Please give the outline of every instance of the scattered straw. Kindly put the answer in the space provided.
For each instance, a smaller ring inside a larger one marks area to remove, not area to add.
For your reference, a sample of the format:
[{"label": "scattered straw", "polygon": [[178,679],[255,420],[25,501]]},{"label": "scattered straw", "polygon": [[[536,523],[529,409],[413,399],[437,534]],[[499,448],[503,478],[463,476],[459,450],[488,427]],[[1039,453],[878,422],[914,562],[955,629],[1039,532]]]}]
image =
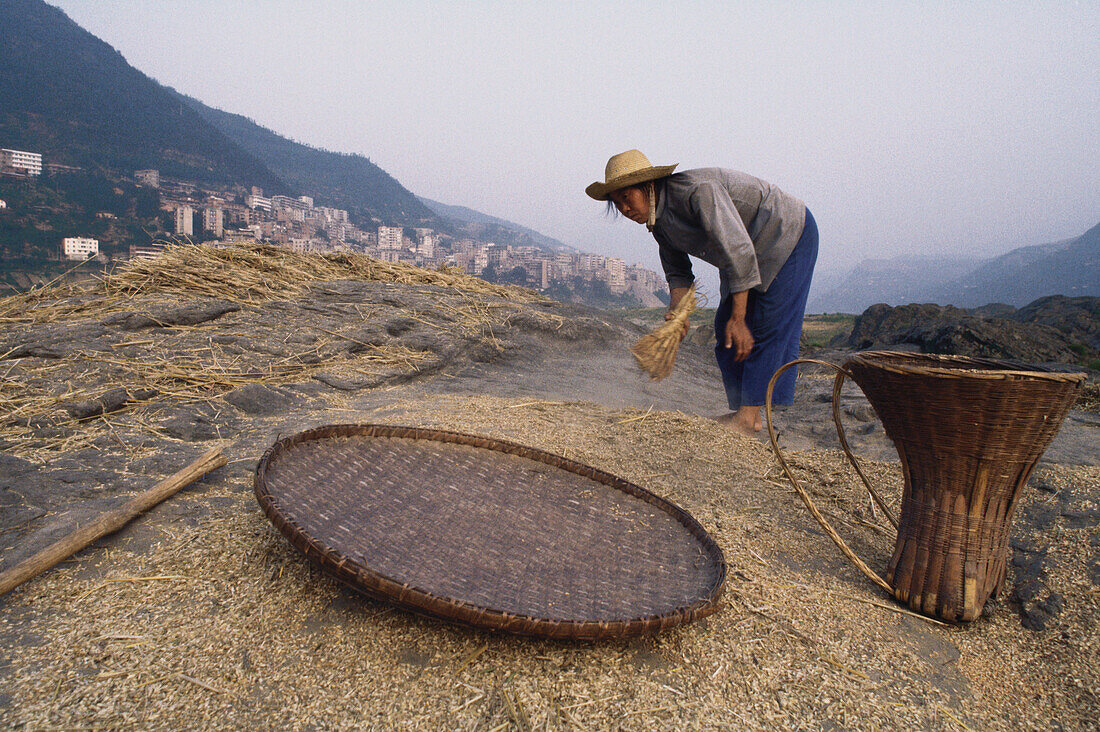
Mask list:
[{"label": "scattered straw", "polygon": [[697,304],[693,285],[671,312],[671,317],[653,332],[643,337],[630,349],[640,369],[647,373],[652,380],[660,380],[668,376],[671,372],[680,344],[687,332],[690,314],[694,311]]},{"label": "scattered straw", "polygon": [[486,295],[519,302],[547,302],[546,296],[519,286],[499,285],[451,269],[429,270],[405,263],[383,261],[355,253],[312,254],[295,252],[271,245],[247,242],[220,247],[171,241],[156,260],[135,259],[89,283],[55,282],[0,300],[0,323],[39,323],[94,313],[98,315],[121,310],[136,296],[157,293],[202,296],[248,305],[299,295],[309,284],[320,281],[353,280],[444,286],[479,295]]},{"label": "scattered straw", "polygon": [[[141,523],[159,542],[147,546],[139,534],[119,537],[109,560],[63,566],[6,596],[0,630],[14,641],[0,655],[9,706],[0,710],[2,726],[30,729],[113,728],[333,728],[509,730],[614,729],[956,728],[948,713],[974,729],[1039,728],[1057,719],[1066,728],[1089,728],[1098,715],[1094,687],[1099,608],[1088,571],[1095,526],[1072,530],[1055,524],[1036,537],[1051,544],[1050,586],[1063,589],[1067,606],[1054,627],[1042,632],[1025,630],[1011,605],[963,629],[923,623],[821,590],[827,586],[855,596],[875,597],[786,492],[774,490],[761,478],[772,462],[767,447],[736,434],[715,431],[711,421],[655,410],[644,422],[616,423],[636,414],[581,402],[509,408],[518,398],[403,393],[394,420],[509,439],[560,454],[567,451],[594,467],[634,480],[641,474],[675,474],[654,487],[694,514],[724,547],[729,566],[726,609],[706,620],[651,637],[604,643],[570,643],[487,634],[419,617],[351,594],[312,567],[249,502],[249,470],[223,470],[203,493],[179,496],[181,515],[202,517],[192,525],[170,512],[152,512]],[[846,473],[843,453],[804,453],[799,467],[820,477],[839,475],[827,488],[837,510],[855,517],[865,511],[858,479]],[[169,576],[196,578],[190,582],[117,582],[78,604],[73,599],[108,578]],[[872,555],[888,556],[892,541],[863,527],[853,530]],[[1075,470],[1065,490],[1090,491],[1098,484],[1096,467]],[[267,436],[239,444],[241,457],[268,443]],[[1051,500],[1036,490],[1027,500]],[[748,548],[769,560],[758,565]],[[692,460],[703,449],[709,462]]]},{"label": "scattered straw", "polygon": [[131,583],[157,581],[186,580],[191,578],[178,575],[160,575],[158,576],[132,577],[115,578],[102,581],[99,585],[95,586],[76,597],[76,600],[80,600],[92,594],[113,584],[122,583]]},{"label": "scattered straw", "polygon": [[936,625],[950,627],[950,624],[926,615],[915,613],[899,606],[894,606],[868,599],[845,594],[826,589],[789,581],[785,583],[791,586],[809,590],[827,593],[840,598],[869,605],[892,612],[905,615]]},{"label": "scattered straw", "polygon": [[642,416],[633,417],[621,420],[615,423],[618,424],[624,424],[643,421],[652,414],[653,407],[651,404],[649,408]]},{"label": "scattered straw", "polygon": [[967,725],[944,706],[941,704],[937,704],[936,707],[947,716],[968,732],[972,732],[973,728]]},{"label": "scattered straw", "polygon": [[209,691],[219,694],[227,695],[231,694],[229,692],[212,686],[192,677],[189,676],[182,673],[178,673],[174,675],[180,679],[189,682]]},{"label": "scattered straw", "polygon": [[[314,290],[339,295],[321,282],[367,280],[441,287],[439,291],[421,296],[436,304],[401,313],[433,330],[498,346],[493,328],[509,323],[520,303],[546,301],[540,294],[520,287],[495,285],[451,270],[431,271],[406,264],[382,262],[357,254],[303,254],[256,243],[219,248],[171,242],[157,260],[133,260],[117,270],[80,284],[64,281],[0,299],[0,323],[35,327],[29,333],[18,327],[5,328],[8,337],[0,340],[0,361],[10,361],[0,369],[0,439],[8,441],[11,453],[44,465],[56,454],[93,447],[100,450],[103,434],[133,456],[146,441],[132,429],[163,439],[157,416],[171,405],[210,405],[220,411],[227,393],[254,384],[274,386],[318,380],[355,389],[416,375],[440,357],[432,351],[411,349],[395,342],[374,343],[353,330],[378,311],[355,302],[313,303]],[[173,326],[138,335],[114,327],[96,340],[65,342],[66,327],[80,328],[111,313],[134,312],[144,315],[167,304],[192,302],[210,297],[242,304],[242,312],[196,326]],[[75,419],[75,405],[95,402],[118,388],[126,389],[126,417]],[[59,344],[48,357],[11,357],[18,348],[40,341]],[[311,310],[309,318],[284,318],[262,311],[273,308],[281,315],[286,300]],[[565,322],[558,316],[531,310],[530,315],[552,329]],[[152,400],[134,397],[153,392]]]},{"label": "scattered straw", "polygon": [[457,675],[471,663],[483,654],[488,648],[488,644],[483,644],[465,657],[454,673]]},{"label": "scattered straw", "polygon": [[870,677],[864,673],[846,666],[838,661],[831,657],[825,657],[824,660],[835,667],[864,680],[870,680]]}]

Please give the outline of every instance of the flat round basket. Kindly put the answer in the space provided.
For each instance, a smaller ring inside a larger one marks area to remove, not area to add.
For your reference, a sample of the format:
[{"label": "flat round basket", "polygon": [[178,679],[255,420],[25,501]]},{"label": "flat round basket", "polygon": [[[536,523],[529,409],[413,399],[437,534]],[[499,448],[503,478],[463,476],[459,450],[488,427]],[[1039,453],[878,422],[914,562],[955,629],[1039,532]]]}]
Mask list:
[{"label": "flat round basket", "polygon": [[464,624],[526,635],[576,639],[616,638],[655,632],[709,615],[716,610],[727,570],[721,550],[694,518],[675,505],[616,476],[549,453],[504,441],[445,431],[381,425],[339,425],[313,429],[278,441],[261,459],[255,472],[255,493],[264,512],[301,552],[331,575],[370,596],[417,612]]}]

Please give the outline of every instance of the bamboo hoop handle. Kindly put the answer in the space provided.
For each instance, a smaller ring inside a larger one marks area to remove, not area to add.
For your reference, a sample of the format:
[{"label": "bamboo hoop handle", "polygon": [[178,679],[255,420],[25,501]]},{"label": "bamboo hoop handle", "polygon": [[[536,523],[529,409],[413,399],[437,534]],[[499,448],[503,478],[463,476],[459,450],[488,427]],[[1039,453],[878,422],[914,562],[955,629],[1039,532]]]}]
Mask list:
[{"label": "bamboo hoop handle", "polygon": [[[832,405],[833,417],[839,439],[846,455],[870,494],[875,504],[877,504],[896,531],[899,525],[898,519],[891,512],[884,500],[866,476],[856,458],[850,449],[846,438],[846,434],[841,421],[839,405],[841,392],[845,377],[850,375],[844,369],[833,364],[827,364],[837,370],[837,375],[834,381],[832,397]],[[814,361],[818,363],[828,363],[823,361]]]},{"label": "bamboo hoop handle", "polygon": [[[774,387],[779,376],[789,369],[801,363],[813,363],[830,367],[838,371],[843,376],[846,372],[840,367],[829,362],[815,359],[797,359],[782,366],[774,373],[769,382],[766,394],[765,409],[771,446],[784,472],[815,519],[838,548],[865,576],[892,596],[895,589],[884,579],[870,568],[845,542],[818,509],[805,489],[794,475],[783,456],[778,444],[772,417],[772,400]],[[839,376],[834,385],[834,417],[839,429],[839,413],[836,408],[841,380]],[[842,445],[850,460],[854,462],[854,458],[847,446],[846,441],[842,437]],[[857,472],[864,476],[857,466]],[[864,482],[871,487],[864,477]]]}]

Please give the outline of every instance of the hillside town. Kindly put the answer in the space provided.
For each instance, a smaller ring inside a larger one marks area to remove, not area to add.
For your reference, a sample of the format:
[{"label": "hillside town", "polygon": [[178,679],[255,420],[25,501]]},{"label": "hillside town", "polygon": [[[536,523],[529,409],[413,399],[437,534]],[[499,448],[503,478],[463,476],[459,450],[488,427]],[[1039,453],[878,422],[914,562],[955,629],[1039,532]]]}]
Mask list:
[{"label": "hillside town", "polygon": [[[517,246],[454,236],[430,228],[377,225],[364,228],[350,221],[347,210],[318,205],[311,196],[265,195],[263,188],[237,186],[224,190],[209,190],[191,182],[167,178],[155,169],[134,170],[133,181],[139,186],[157,190],[160,210],[170,215],[170,237],[205,243],[226,243],[249,240],[269,242],[299,252],[330,252],[353,251],[385,261],[411,263],[425,268],[454,267],[472,275],[545,290],[555,283],[576,281],[605,284],[611,295],[632,295],[643,305],[657,305],[655,293],[663,289],[663,279],[655,272],[617,258],[576,251],[551,251],[533,246]],[[53,169],[39,153],[0,148],[0,171],[6,176],[30,178],[47,173],[73,172],[69,166]],[[75,261],[101,256],[99,241],[77,231],[61,239],[58,257]],[[130,245],[127,252],[117,257],[155,258],[165,242],[154,239],[146,243]],[[99,212],[97,217],[114,217],[110,212]]]}]

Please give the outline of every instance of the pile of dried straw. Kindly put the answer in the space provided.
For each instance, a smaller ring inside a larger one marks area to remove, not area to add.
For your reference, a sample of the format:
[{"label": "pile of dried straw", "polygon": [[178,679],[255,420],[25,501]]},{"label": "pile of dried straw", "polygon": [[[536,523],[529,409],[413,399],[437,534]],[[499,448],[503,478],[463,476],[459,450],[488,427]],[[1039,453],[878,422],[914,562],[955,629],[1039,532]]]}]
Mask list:
[{"label": "pile of dried straw", "polygon": [[[262,317],[264,301],[299,299],[311,284],[339,280],[366,280],[447,287],[439,296],[441,312],[408,313],[436,331],[454,332],[456,337],[482,334],[493,343],[491,324],[505,323],[518,302],[545,302],[540,294],[520,287],[496,285],[462,273],[421,269],[408,264],[383,262],[356,253],[304,254],[257,243],[218,247],[172,242],[156,260],[133,260],[116,270],[82,282],[60,280],[0,300],[0,364],[0,442],[20,456],[46,463],[56,453],[87,447],[105,429],[113,431],[121,411],[84,421],[71,415],[75,407],[124,391],[127,426],[143,426],[155,434],[165,406],[210,403],[218,410],[225,394],[250,384],[277,385],[307,381],[315,376],[374,383],[394,374],[414,374],[439,356],[396,343],[370,344],[357,341],[356,326],[374,316],[376,307],[355,307],[355,317],[342,317],[338,308],[303,319]],[[85,322],[102,322],[106,314],[127,311],[144,312],[152,306],[196,298],[213,298],[243,304],[243,314],[200,326],[174,326],[135,333],[114,327],[94,341],[57,349],[46,357],[22,357],[15,352],[26,343],[81,331]]]},{"label": "pile of dried straw", "polygon": [[351,252],[323,254],[301,253],[257,242],[246,242],[222,247],[170,241],[156,260],[135,259],[89,283],[61,283],[35,289],[0,300],[0,323],[49,322],[94,311],[98,314],[120,309],[136,296],[159,293],[216,298],[242,304],[251,304],[298,294],[311,281],[358,280],[446,286],[472,293],[523,302],[540,302],[548,300],[544,296],[522,287],[495,284],[446,268],[430,270],[399,262],[386,262]]}]

